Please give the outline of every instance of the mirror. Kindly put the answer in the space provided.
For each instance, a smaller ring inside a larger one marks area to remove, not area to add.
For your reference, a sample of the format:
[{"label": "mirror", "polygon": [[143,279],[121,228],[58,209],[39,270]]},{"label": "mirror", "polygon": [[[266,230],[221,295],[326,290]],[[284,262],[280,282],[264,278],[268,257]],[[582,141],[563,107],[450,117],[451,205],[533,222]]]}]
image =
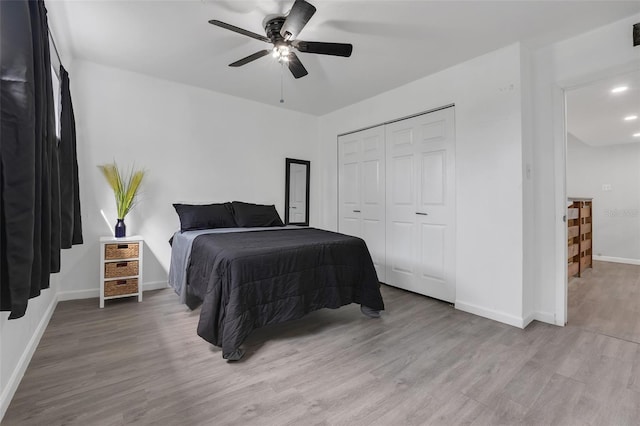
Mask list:
[{"label": "mirror", "polygon": [[309,195],[310,161],[286,158],[285,206],[285,224],[301,225],[305,226],[309,226]]}]

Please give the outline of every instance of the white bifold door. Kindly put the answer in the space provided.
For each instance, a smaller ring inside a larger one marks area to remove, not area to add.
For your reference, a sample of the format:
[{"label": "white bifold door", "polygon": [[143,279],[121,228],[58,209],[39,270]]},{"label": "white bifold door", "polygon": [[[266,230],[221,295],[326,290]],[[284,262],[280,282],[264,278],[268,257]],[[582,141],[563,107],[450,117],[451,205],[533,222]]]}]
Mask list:
[{"label": "white bifold door", "polygon": [[441,110],[385,125],[386,160],[386,283],[398,287],[446,301],[455,302],[455,160],[454,107]]},{"label": "white bifold door", "polygon": [[339,231],[346,234],[362,238],[366,243],[373,260],[379,280],[385,282],[385,175],[385,136],[384,125],[338,137],[339,163]]}]

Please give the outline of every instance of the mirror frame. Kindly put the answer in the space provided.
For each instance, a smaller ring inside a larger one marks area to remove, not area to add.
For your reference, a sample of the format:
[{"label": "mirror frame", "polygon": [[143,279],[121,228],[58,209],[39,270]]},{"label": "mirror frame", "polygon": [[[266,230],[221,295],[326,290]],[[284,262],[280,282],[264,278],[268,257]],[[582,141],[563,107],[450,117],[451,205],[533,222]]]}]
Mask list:
[{"label": "mirror frame", "polygon": [[[310,183],[310,161],[288,158],[286,158],[285,173],[285,225],[291,224],[296,225],[309,226],[309,205]],[[290,204],[289,196],[290,192],[290,183],[291,175],[290,170],[292,164],[300,164],[306,166],[306,183],[305,206],[305,222],[290,222],[289,212]]]}]

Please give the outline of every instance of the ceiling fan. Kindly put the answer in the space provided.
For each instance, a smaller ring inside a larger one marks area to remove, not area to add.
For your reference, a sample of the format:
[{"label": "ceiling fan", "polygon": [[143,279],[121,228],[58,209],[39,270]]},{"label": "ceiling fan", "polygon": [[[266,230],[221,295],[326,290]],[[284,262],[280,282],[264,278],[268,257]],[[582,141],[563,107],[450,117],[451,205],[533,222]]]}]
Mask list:
[{"label": "ceiling fan", "polygon": [[273,44],[274,48],[262,50],[230,64],[231,67],[239,67],[271,53],[281,64],[286,64],[293,75],[296,79],[305,76],[308,72],[293,51],[294,48],[300,52],[347,57],[351,55],[353,47],[351,44],[340,43],[310,42],[296,39],[299,34],[316,11],[316,8],[305,0],[296,0],[288,14],[284,16],[268,16],[263,23],[267,37],[217,20],[209,20],[210,24],[262,41]]}]

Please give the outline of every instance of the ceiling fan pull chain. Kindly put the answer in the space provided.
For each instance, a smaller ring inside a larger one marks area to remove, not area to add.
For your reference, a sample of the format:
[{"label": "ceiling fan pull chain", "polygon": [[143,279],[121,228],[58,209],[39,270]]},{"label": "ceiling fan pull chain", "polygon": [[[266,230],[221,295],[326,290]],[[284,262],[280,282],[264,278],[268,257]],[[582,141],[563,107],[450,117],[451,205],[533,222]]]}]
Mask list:
[{"label": "ceiling fan pull chain", "polygon": [[283,82],[284,68],[284,64],[285,63],[281,62],[281,94],[280,103],[284,103],[283,88]]}]

